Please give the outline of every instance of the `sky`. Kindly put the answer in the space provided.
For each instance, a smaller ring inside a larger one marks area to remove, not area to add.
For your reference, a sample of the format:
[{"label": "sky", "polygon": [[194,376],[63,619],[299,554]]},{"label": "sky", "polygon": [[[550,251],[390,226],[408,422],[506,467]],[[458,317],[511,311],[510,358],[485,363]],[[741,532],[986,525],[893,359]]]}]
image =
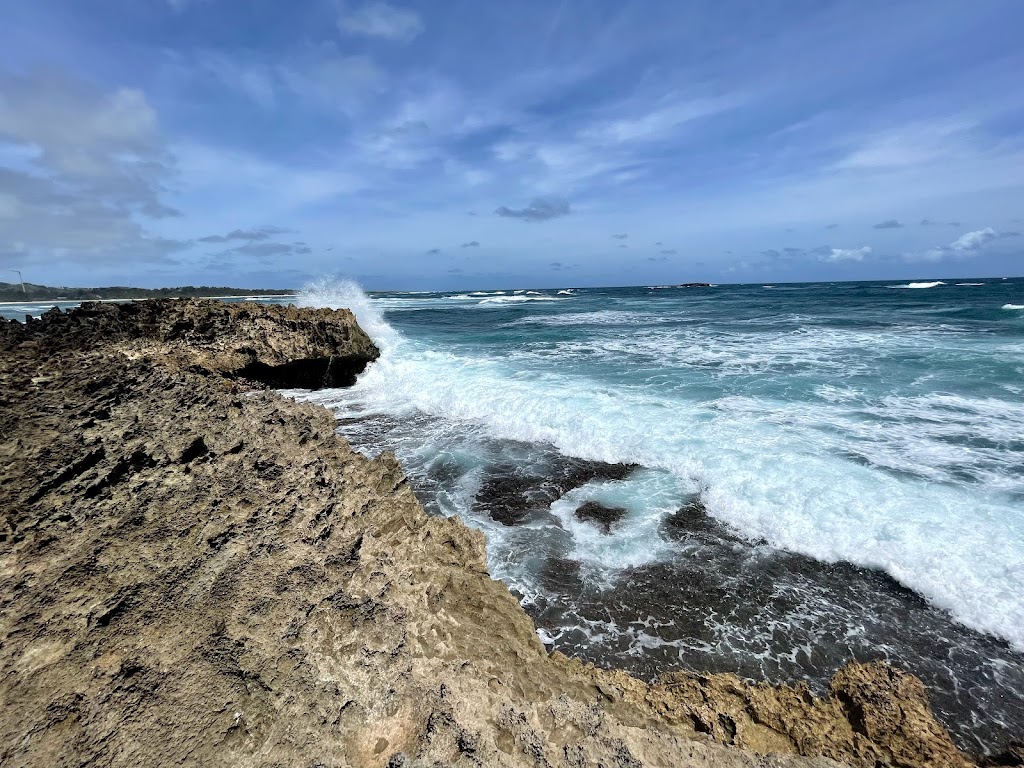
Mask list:
[{"label": "sky", "polygon": [[520,0],[514,3],[485,0],[0,0],[0,279],[62,285],[297,287],[323,274],[357,278],[366,288],[400,290],[997,276],[1024,275],[1024,4],[1017,0],[841,0],[691,0]]}]

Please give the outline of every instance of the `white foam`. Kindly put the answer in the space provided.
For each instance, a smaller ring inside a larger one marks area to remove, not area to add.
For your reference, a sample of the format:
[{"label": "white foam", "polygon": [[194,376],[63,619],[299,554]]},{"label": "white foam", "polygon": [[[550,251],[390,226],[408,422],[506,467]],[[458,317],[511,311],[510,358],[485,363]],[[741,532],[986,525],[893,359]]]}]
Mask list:
[{"label": "white foam", "polygon": [[1024,310],[1024,305],[1012,304],[1009,303],[1002,306],[1002,309],[1007,310]]},{"label": "white foam", "polygon": [[495,296],[481,300],[478,305],[482,306],[499,304],[554,301],[564,300],[555,297],[541,296]]},{"label": "white foam", "polygon": [[941,281],[934,281],[930,282],[913,282],[903,285],[887,286],[890,288],[915,289],[925,289],[932,288],[947,284]]},{"label": "white foam", "polygon": [[305,285],[296,298],[297,305],[303,307],[312,307],[347,308],[352,310],[359,324],[363,329],[383,351],[396,346],[401,339],[401,334],[385,321],[379,309],[379,302],[369,298],[355,281],[321,277]]},{"label": "white foam", "polygon": [[524,325],[561,326],[620,325],[636,325],[647,326],[660,323],[671,322],[671,319],[652,313],[623,310],[598,310],[598,311],[549,315],[535,315],[510,322],[504,325],[508,327]]},{"label": "white foam", "polygon": [[[703,360],[713,368],[758,375],[809,365],[818,377],[833,372],[835,381],[814,402],[731,396],[696,403],[685,387],[612,385],[587,377],[559,356],[559,368],[514,358],[453,353],[380,328],[371,314],[372,334],[385,332],[384,355],[350,389],[317,393],[310,397],[365,414],[384,414],[404,418],[419,412],[439,417],[443,429],[555,446],[565,454],[609,462],[631,462],[668,473],[677,494],[700,492],[710,513],[745,534],[826,561],[844,560],[885,571],[975,629],[1000,635],[1024,651],[1024,543],[1024,475],[997,446],[1024,434],[1024,404],[941,393],[871,399],[857,383],[876,380],[888,354],[936,352],[935,342],[904,331],[885,334],[818,329],[795,333],[698,336],[700,331],[647,331],[649,347],[637,351],[643,337],[585,343],[607,355],[650,355],[655,369]],[[571,536],[572,550],[585,561],[609,567],[657,554],[660,538],[651,530],[659,509],[631,510],[620,532],[625,550],[571,515],[576,501],[623,490],[622,484],[593,485],[577,490],[551,508]],[[853,370],[842,351],[850,345],[879,351]],[[497,576],[515,572],[521,552],[491,566]],[[504,547],[515,541],[516,531],[494,528]],[[552,349],[564,356],[571,343],[562,341]],[[1005,354],[1012,360],[1016,345],[1007,342]],[[949,354],[969,354],[953,345]]]},{"label": "white foam", "polygon": [[986,283],[974,282],[967,282],[965,283],[956,283],[955,285],[960,287],[975,286],[982,286]]}]

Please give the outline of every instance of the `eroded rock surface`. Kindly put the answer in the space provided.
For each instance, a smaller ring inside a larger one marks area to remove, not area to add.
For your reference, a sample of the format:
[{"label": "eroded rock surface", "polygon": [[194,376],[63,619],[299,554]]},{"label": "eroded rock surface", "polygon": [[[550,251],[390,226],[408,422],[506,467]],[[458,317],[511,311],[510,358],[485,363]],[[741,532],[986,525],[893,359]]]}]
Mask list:
[{"label": "eroded rock surface", "polygon": [[248,302],[229,303],[205,299],[160,299],[122,303],[87,302],[66,314],[55,308],[36,321],[29,318],[26,324],[0,320],[0,346],[39,345],[44,349],[91,349],[99,345],[112,346],[130,355],[138,348],[148,354],[160,353],[165,359],[192,370],[244,378],[274,386],[313,389],[325,386],[349,386],[366,365],[379,357],[379,350],[355,321],[354,315],[347,309],[305,309]]},{"label": "eroded rock surface", "polygon": [[[801,688],[749,685],[730,675],[670,675],[657,686],[545,652],[529,619],[505,587],[487,576],[483,535],[454,520],[427,517],[390,453],[370,460],[349,449],[328,412],[215,373],[242,376],[246,325],[269,366],[291,360],[266,327],[281,323],[315,341],[324,313],[297,309],[277,317],[209,304],[209,328],[196,301],[138,309],[141,330],[106,308],[48,317],[37,328],[0,331],[0,764],[6,766],[268,765],[323,766],[825,766],[830,765],[969,766],[931,715],[918,680],[882,664],[852,665],[836,675],[829,698],[817,699]],[[176,330],[167,320],[181,311],[199,326]],[[320,347],[303,341],[294,348],[303,360]]]}]

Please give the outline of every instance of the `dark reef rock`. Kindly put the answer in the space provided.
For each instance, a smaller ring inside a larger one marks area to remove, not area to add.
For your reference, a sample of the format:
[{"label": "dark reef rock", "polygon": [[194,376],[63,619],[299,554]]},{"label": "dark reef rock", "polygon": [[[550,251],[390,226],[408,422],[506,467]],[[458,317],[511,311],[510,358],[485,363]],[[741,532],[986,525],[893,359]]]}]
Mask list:
[{"label": "dark reef rock", "polygon": [[475,498],[477,508],[483,510],[494,520],[508,526],[518,525],[537,513],[546,513],[551,504],[569,491],[596,480],[622,480],[629,476],[638,466],[629,464],[617,464],[573,458],[559,455],[553,466],[545,467],[543,472],[533,472],[517,467],[500,467],[485,478]]},{"label": "dark reef rock", "polygon": [[574,513],[577,520],[592,522],[596,524],[605,535],[611,534],[612,526],[627,514],[627,510],[623,508],[612,508],[593,501],[587,501],[577,508]]}]

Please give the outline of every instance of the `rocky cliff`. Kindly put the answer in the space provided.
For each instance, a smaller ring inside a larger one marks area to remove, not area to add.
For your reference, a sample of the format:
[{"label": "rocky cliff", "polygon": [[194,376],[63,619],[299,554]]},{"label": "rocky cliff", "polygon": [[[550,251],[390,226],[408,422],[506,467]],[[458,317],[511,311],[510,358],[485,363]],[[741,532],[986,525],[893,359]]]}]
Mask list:
[{"label": "rocky cliff", "polygon": [[126,305],[93,305],[0,329],[0,764],[7,766],[158,765],[344,766],[827,766],[970,766],[930,714],[924,689],[916,678],[881,664],[851,665],[835,676],[829,698],[817,699],[804,689],[747,684],[732,676],[669,675],[656,686],[545,652],[529,619],[503,585],[488,578],[482,535],[456,520],[427,517],[391,454],[369,460],[349,449],[326,410],[287,399],[259,383],[316,386],[344,383],[378,354],[350,313],[185,301],[157,301]]}]

